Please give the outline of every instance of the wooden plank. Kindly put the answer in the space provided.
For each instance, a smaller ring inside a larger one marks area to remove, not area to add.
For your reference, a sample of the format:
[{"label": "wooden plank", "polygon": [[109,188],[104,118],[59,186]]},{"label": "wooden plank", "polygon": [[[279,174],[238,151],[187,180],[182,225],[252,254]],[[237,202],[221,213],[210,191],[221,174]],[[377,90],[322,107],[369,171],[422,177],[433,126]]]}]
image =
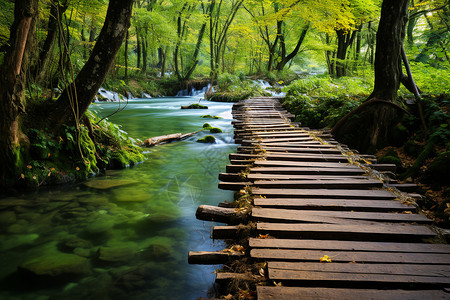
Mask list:
[{"label": "wooden plank", "polygon": [[271,261],[267,263],[269,269],[290,270],[299,271],[322,272],[350,273],[357,274],[401,275],[422,276],[444,277],[450,284],[450,265],[432,265],[410,264],[365,264],[355,263],[349,264],[335,263],[337,264],[329,263],[323,263],[317,262],[313,263],[295,262],[283,262]]},{"label": "wooden plank", "polygon": [[386,300],[413,299],[450,299],[450,294],[442,290],[401,290],[397,289],[393,290],[379,289],[332,288],[316,287],[283,287],[261,286],[257,286],[257,294],[258,300],[282,300],[303,299],[326,300],[359,299]]},{"label": "wooden plank", "polygon": [[230,153],[229,156],[230,159],[257,159],[263,157],[267,160],[285,161],[308,162],[312,161],[323,162],[337,162],[348,163],[348,158],[342,155],[322,154],[298,154],[276,153],[244,154],[234,153]]},{"label": "wooden plank", "polygon": [[258,208],[256,207],[252,209],[252,218],[258,221],[273,222],[304,222],[327,223],[336,223],[343,222],[343,220],[357,220],[372,221],[395,222],[411,222],[431,224],[433,221],[425,216],[417,214],[401,214],[391,213],[369,212],[354,212],[332,211],[315,211],[311,210],[307,211],[292,210],[286,209]]},{"label": "wooden plank", "polygon": [[[251,173],[246,176],[246,179],[255,181],[256,180],[315,180],[336,180],[353,179],[368,180],[370,177],[362,175],[306,175],[284,174],[269,174]],[[227,177],[234,178],[240,174],[229,174],[226,176],[224,174],[222,178],[227,178]],[[221,175],[219,174],[219,180]],[[224,181],[226,180],[220,179]],[[232,180],[227,180],[230,181]]]},{"label": "wooden plank", "polygon": [[250,173],[263,174],[281,174],[304,175],[360,175],[366,173],[361,168],[354,166],[332,167],[308,167],[256,167],[250,168]]},{"label": "wooden plank", "polygon": [[[277,147],[263,146],[265,147],[261,147],[267,152],[265,153],[274,153],[272,154],[279,153],[310,153],[331,154],[342,154],[339,150],[329,147],[312,148],[307,146],[308,147],[291,148],[293,147]],[[253,148],[255,147],[245,146],[238,146],[237,151],[240,153],[247,153],[251,151],[261,151],[263,150],[257,149]]]},{"label": "wooden plank", "polygon": [[223,264],[229,262],[233,260],[239,259],[246,255],[242,253],[237,251],[214,251],[216,252],[208,251],[189,251],[188,256],[188,264],[201,264],[205,265],[214,264]]},{"label": "wooden plank", "polygon": [[313,162],[309,161],[305,162],[286,161],[270,160],[257,160],[254,162],[255,166],[274,167],[314,167],[333,168],[331,167],[337,168],[341,168],[350,167],[357,168],[359,167],[349,164],[351,163],[328,162]]},{"label": "wooden plank", "polygon": [[[261,138],[261,143],[270,144],[276,143],[291,142],[297,142],[312,141],[315,139],[312,137],[287,137],[285,138],[272,138],[274,139],[268,138]],[[257,137],[256,139],[258,139]]]},{"label": "wooden plank", "polygon": [[251,186],[252,184],[252,182],[219,182],[218,187],[220,189],[224,190],[228,190],[237,191],[242,189],[246,187],[247,186]]},{"label": "wooden plank", "polygon": [[325,149],[329,148],[332,149],[336,149],[335,146],[336,145],[318,143],[314,144],[298,143],[278,143],[275,145],[271,144],[267,144],[261,143],[261,147],[268,149],[272,147],[279,147],[288,148],[292,149],[292,148],[296,149],[301,148],[299,149],[306,148],[316,148]]},{"label": "wooden plank", "polygon": [[328,250],[351,251],[385,252],[399,252],[422,253],[443,253],[450,254],[450,245],[446,244],[407,243],[383,242],[371,242],[349,241],[323,240],[312,240],[284,239],[269,239],[249,238],[249,244],[251,248],[266,248],[289,249],[295,249]]},{"label": "wooden plank", "polygon": [[251,250],[251,257],[260,259],[271,260],[294,261],[320,262],[320,258],[326,255],[331,258],[332,262],[339,263],[348,263],[352,262],[363,263],[382,263],[386,264],[390,263],[397,264],[415,264],[438,265],[450,265],[450,254],[434,253],[411,253],[405,252],[401,253],[397,252],[371,252],[349,251],[315,250],[272,249],[267,249],[257,248]]},{"label": "wooden plank", "polygon": [[329,189],[269,189],[252,187],[252,193],[255,195],[261,195],[267,197],[287,197],[291,198],[295,197],[308,198],[335,198],[342,199],[340,198],[353,199],[377,199],[384,200],[395,199],[396,195],[390,191],[384,190],[351,190]]},{"label": "wooden plank", "polygon": [[257,223],[257,229],[260,233],[279,238],[310,238],[338,240],[342,239],[347,240],[358,240],[365,241],[372,240],[377,241],[381,240],[392,241],[396,239],[406,241],[420,240],[424,238],[431,238],[437,235],[427,227],[420,225],[414,225],[399,223],[373,223],[369,225],[365,223],[360,225],[346,224],[342,225],[336,224],[307,224],[285,223]]},{"label": "wooden plank", "polygon": [[283,188],[288,189],[292,188],[299,189],[314,189],[318,188],[337,189],[357,189],[372,188],[381,187],[384,185],[381,181],[373,179],[337,179],[335,180],[270,180],[258,180],[254,181],[254,186],[265,188]]},{"label": "wooden plank", "polygon": [[346,199],[330,199],[308,198],[300,198],[296,199],[290,198],[259,198],[255,197],[253,201],[255,206],[258,206],[272,208],[299,209],[303,210],[308,209],[321,210],[335,210],[340,211],[344,210],[365,211],[412,211],[416,209],[416,207],[410,204],[401,203],[400,201],[384,200],[374,200],[369,198],[365,199],[350,200]]},{"label": "wooden plank", "polygon": [[322,281],[323,282],[341,282],[349,286],[353,286],[357,284],[362,284],[365,286],[370,286],[370,284],[387,284],[390,286],[402,286],[414,284],[441,286],[446,286],[450,284],[450,278],[429,276],[396,275],[386,274],[364,274],[356,273],[334,272],[321,272],[301,271],[291,270],[269,269],[269,279],[277,281],[289,281],[298,283]]}]

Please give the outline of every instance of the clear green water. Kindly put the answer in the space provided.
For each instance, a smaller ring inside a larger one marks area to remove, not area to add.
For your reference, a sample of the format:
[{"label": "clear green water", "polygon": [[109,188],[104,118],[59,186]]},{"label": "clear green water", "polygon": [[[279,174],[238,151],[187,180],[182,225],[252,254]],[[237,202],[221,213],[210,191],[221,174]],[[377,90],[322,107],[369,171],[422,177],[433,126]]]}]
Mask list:
[{"label": "clear green water", "polygon": [[[222,129],[224,133],[213,134],[217,140],[216,144],[196,144],[197,139],[209,133],[200,133],[184,141],[148,148],[148,160],[129,169],[108,172],[105,176],[94,177],[86,183],[55,188],[42,189],[35,193],[0,199],[0,299],[193,299],[206,296],[214,281],[214,270],[220,266],[192,266],[187,264],[187,251],[223,249],[223,244],[210,240],[211,223],[196,220],[195,211],[199,204],[216,205],[220,202],[233,199],[232,192],[217,189],[219,171],[224,173],[229,153],[237,149],[232,140],[231,103],[201,102],[210,108],[206,110],[181,110],[180,106],[197,102],[199,98],[154,98],[132,100],[123,111],[109,118],[132,136],[140,139],[178,132],[186,133],[200,129],[205,122]],[[81,266],[66,263],[61,267],[83,275],[66,277],[57,276],[42,279],[30,278],[17,270],[19,266],[34,265],[44,270],[56,262],[78,261],[82,257]],[[103,117],[118,109],[117,103],[92,104]],[[217,115],[224,118],[216,120],[199,118],[204,114]],[[113,253],[107,258],[107,249],[112,249]]]}]

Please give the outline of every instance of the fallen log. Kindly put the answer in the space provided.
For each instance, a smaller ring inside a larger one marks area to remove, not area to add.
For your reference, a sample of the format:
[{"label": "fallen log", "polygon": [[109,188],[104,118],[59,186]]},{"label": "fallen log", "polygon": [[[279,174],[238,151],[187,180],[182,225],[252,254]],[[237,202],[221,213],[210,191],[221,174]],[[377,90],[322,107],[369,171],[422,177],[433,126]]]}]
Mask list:
[{"label": "fallen log", "polygon": [[160,136],[149,138],[145,140],[144,141],[141,145],[141,146],[150,147],[157,145],[174,141],[179,141],[187,138],[201,131],[201,130],[193,132],[184,134],[180,133],[171,134]]}]

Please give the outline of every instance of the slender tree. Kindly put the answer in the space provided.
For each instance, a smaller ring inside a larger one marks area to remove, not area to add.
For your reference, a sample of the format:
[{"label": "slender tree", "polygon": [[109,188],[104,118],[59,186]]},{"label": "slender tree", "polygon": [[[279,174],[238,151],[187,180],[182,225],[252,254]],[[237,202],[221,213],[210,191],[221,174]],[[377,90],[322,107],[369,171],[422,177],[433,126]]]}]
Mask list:
[{"label": "slender tree", "polygon": [[17,162],[20,158],[21,154],[21,147],[27,146],[28,140],[21,130],[21,117],[25,110],[25,92],[26,76],[29,66],[30,55],[35,47],[34,42],[34,34],[38,12],[38,0],[24,0],[15,2],[14,21],[11,27],[10,34],[9,46],[0,70],[0,185],[6,185],[8,179],[16,176]]}]

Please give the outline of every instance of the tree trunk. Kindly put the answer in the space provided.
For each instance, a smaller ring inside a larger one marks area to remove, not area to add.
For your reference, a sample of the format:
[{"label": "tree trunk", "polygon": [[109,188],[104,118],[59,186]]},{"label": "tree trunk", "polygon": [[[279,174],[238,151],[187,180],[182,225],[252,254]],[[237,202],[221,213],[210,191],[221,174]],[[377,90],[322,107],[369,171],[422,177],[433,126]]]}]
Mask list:
[{"label": "tree trunk", "polygon": [[0,74],[0,180],[0,186],[5,186],[18,177],[16,166],[20,163],[21,157],[20,146],[26,146],[28,140],[21,130],[20,125],[21,116],[25,111],[25,93],[26,75],[29,65],[29,55],[34,50],[35,44],[34,34],[38,12],[38,0],[24,0],[15,2],[14,20],[11,26],[9,44],[10,46],[5,55]]},{"label": "tree trunk", "polygon": [[125,42],[124,53],[125,71],[125,79],[128,79],[128,45],[129,33],[127,29],[126,33]]},{"label": "tree trunk", "polygon": [[54,3],[51,4],[50,13],[47,29],[47,35],[43,46],[39,54],[39,58],[37,63],[35,67],[35,75],[36,81],[42,83],[46,76],[47,72],[49,68],[50,59],[52,56],[58,30],[58,21],[61,20],[62,15],[68,7],[67,2],[64,2],[64,4]]},{"label": "tree trunk", "polygon": [[375,81],[373,93],[369,97],[370,100],[364,103],[339,121],[332,130],[337,139],[363,152],[372,152],[377,149],[396,142],[395,138],[392,134],[392,129],[398,122],[400,118],[400,112],[402,112],[394,102],[397,97],[397,93],[402,75],[401,64],[401,50],[405,34],[405,29],[408,4],[409,0],[384,0],[382,4],[381,15],[376,41],[375,66]]},{"label": "tree trunk", "polygon": [[277,68],[278,71],[282,71],[287,63],[295,57],[298,53],[303,42],[310,27],[310,23],[308,23],[303,29],[296,46],[294,49],[290,54],[286,55],[284,36],[285,35],[281,35],[280,40],[281,45],[283,50],[282,53],[281,61],[278,63]]},{"label": "tree trunk", "polygon": [[109,70],[114,62],[115,57],[125,37],[130,24],[133,0],[110,0],[106,17],[105,22],[91,54],[88,60],[77,76],[74,82],[69,85],[63,92],[58,101],[51,109],[49,120],[54,128],[64,124],[79,122],[82,117],[94,98],[101,85],[104,81]]}]

